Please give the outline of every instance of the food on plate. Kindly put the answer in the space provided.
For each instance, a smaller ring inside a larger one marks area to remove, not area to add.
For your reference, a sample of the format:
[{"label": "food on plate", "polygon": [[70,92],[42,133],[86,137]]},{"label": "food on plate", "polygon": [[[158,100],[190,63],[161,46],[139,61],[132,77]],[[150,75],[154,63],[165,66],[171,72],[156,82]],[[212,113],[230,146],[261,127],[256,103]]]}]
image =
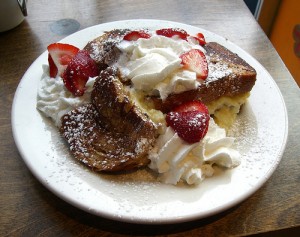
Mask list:
[{"label": "food on plate", "polygon": [[62,117],[62,121],[61,132],[70,144],[71,151],[75,157],[95,170],[104,171],[115,171],[131,169],[147,165],[149,161],[147,154],[154,144],[157,127],[146,114],[142,113],[140,109],[135,105],[117,76],[117,71],[112,68],[107,68],[101,72],[95,83],[91,96],[91,102],[73,110]]},{"label": "food on plate", "polygon": [[82,50],[67,44],[56,43],[48,46],[48,67],[44,65],[44,73],[38,93],[37,108],[47,116],[51,117],[65,139],[74,157],[95,171],[112,172],[130,170],[147,166],[158,173],[159,179],[166,183],[176,184],[180,181],[195,185],[214,173],[214,165],[231,168],[240,164],[240,153],[234,149],[234,138],[226,137],[226,132],[234,122],[242,104],[244,104],[256,80],[256,71],[246,62],[237,55],[215,42],[207,42],[203,34],[190,35],[183,29],[165,28],[155,30],[139,29],[117,29],[109,31],[92,40]]}]

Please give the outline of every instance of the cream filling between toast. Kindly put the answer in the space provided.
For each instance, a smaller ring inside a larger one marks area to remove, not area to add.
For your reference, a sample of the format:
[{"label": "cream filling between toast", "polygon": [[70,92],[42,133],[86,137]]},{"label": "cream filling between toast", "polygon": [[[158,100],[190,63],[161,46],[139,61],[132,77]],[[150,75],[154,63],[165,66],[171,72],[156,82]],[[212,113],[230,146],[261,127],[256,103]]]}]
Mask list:
[{"label": "cream filling between toast", "polygon": [[249,92],[242,94],[231,97],[227,96],[220,97],[220,98],[205,105],[208,107],[209,112],[213,117],[215,122],[221,127],[228,131],[235,121],[237,116],[240,111],[241,106],[245,103],[247,99],[250,95],[250,92]]}]

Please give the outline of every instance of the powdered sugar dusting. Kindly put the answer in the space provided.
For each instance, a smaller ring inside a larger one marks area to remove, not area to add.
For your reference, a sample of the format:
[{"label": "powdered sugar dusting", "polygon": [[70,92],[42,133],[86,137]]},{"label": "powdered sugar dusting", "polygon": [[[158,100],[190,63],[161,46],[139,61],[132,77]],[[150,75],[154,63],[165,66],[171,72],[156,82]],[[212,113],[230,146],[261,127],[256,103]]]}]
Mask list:
[{"label": "powdered sugar dusting", "polygon": [[208,77],[205,82],[208,83],[224,78],[228,76],[232,73],[232,69],[229,68],[227,64],[223,64],[223,63],[218,62],[216,63],[209,63],[208,69],[209,73],[208,72]]}]

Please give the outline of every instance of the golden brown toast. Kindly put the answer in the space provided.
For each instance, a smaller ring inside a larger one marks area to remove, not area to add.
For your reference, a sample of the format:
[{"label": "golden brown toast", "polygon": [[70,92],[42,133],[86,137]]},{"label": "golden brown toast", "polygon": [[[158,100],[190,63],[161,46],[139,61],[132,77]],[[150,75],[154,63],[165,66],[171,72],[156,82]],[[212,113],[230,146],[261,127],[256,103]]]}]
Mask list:
[{"label": "golden brown toast", "polygon": [[155,108],[164,112],[165,113],[182,103],[193,100],[199,100],[206,104],[215,100],[223,96],[236,96],[250,91],[254,85],[256,80],[256,71],[245,61],[235,54],[219,44],[215,42],[209,42],[203,46],[206,52],[208,62],[209,72],[208,77],[197,89],[188,91],[178,94],[169,95],[165,101],[154,97],[152,98],[155,104]]},{"label": "golden brown toast", "polygon": [[62,117],[61,133],[69,144],[71,151],[75,158],[97,171],[105,171],[110,172],[115,171],[128,170],[145,166],[151,161],[147,157],[147,152],[151,149],[155,142],[157,129],[155,124],[151,121],[147,115],[141,112],[139,108],[133,104],[117,75],[117,71],[109,67],[101,72],[95,83],[92,95],[92,103],[80,107],[68,113]]},{"label": "golden brown toast", "polygon": [[120,51],[117,49],[116,45],[122,40],[124,36],[129,30],[127,29],[116,29],[104,33],[104,34],[96,38],[89,42],[88,43],[84,48],[84,49],[88,51],[93,60],[96,62],[100,69],[104,69],[110,64],[116,60],[118,59]]}]

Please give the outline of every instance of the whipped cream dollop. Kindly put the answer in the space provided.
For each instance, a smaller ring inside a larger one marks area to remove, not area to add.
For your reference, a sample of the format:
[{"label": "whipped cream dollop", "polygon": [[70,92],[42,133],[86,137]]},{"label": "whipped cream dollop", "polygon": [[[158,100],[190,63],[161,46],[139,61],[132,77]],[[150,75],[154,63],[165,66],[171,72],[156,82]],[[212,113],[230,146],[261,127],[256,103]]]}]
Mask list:
[{"label": "whipped cream dollop", "polygon": [[86,85],[86,90],[83,96],[79,97],[74,97],[72,93],[66,88],[61,77],[57,76],[56,78],[51,78],[49,75],[49,68],[47,65],[43,65],[43,74],[41,78],[38,90],[37,99],[37,106],[36,104],[37,109],[41,111],[46,117],[50,117],[54,122],[57,127],[60,127],[61,123],[61,117],[68,112],[77,107],[85,103],[89,102],[94,83],[96,77],[89,79]]},{"label": "whipped cream dollop", "polygon": [[182,68],[180,55],[194,48],[196,48],[205,51],[199,44],[194,44],[191,40],[186,41],[175,37],[170,38],[154,34],[148,39],[141,38],[135,41],[121,41],[117,46],[121,51],[122,53],[116,64],[123,76],[131,81],[136,90],[141,90],[151,95],[159,95],[164,100],[170,93],[178,93],[189,90],[195,89],[199,84],[199,80],[197,80],[196,73]]},{"label": "whipped cream dollop", "polygon": [[226,136],[226,131],[220,127],[211,119],[207,134],[199,143],[189,144],[184,141],[174,132],[172,128],[168,127],[165,133],[158,138],[154,149],[150,152],[149,157],[151,161],[149,167],[159,173],[161,180],[166,183],[174,185],[181,181],[185,182],[190,185],[194,184],[198,184],[206,178],[204,177],[211,177],[214,173],[213,165],[216,165],[228,168],[232,168],[240,164],[240,153],[233,148],[234,138]]}]

